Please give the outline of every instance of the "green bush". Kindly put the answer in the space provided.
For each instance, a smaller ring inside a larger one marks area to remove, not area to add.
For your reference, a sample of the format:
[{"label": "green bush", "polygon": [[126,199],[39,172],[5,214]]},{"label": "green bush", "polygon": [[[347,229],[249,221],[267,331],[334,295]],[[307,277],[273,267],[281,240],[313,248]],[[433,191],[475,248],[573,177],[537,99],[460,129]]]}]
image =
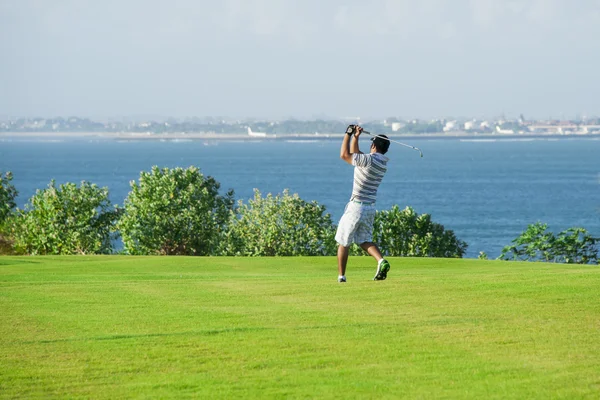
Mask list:
[{"label": "green bush", "polygon": [[112,242],[115,222],[118,217],[118,210],[112,207],[108,198],[108,188],[100,188],[93,184],[83,181],[79,187],[73,183],[68,183],[61,185],[57,188],[53,179],[46,189],[37,191],[23,210],[17,209],[16,215],[9,220],[9,232],[17,252],[35,255],[40,254],[106,254],[112,252]]},{"label": "green bush", "polygon": [[6,226],[8,220],[11,216],[16,206],[15,200],[18,194],[17,191],[11,182],[13,178],[13,174],[9,171],[4,174],[0,170],[0,254],[13,254],[13,242],[7,233],[8,229]]},{"label": "green bush", "polygon": [[499,258],[502,260],[513,260],[536,261],[579,264],[598,264],[598,253],[597,244],[600,240],[590,235],[584,228],[574,227],[561,232],[557,235],[547,230],[547,225],[539,222],[534,224],[530,224],[527,228],[520,236],[513,240],[511,245],[505,246]]},{"label": "green bush", "polygon": [[461,258],[467,250],[467,243],[457,238],[452,230],[447,230],[440,224],[432,222],[429,214],[417,214],[410,206],[401,211],[395,204],[389,211],[378,211],[375,217],[373,239],[384,256],[404,256]]},{"label": "green bush", "polygon": [[325,214],[325,208],[314,201],[309,203],[303,200],[296,194],[290,195],[288,190],[275,196],[269,194],[263,198],[260,192],[255,189],[254,198],[249,200],[247,205],[239,200],[237,209],[231,213],[228,233],[222,247],[221,253],[227,255],[256,256],[303,256],[332,255],[336,254],[335,229],[329,214]]},{"label": "green bush", "polygon": [[125,251],[130,254],[189,255],[212,255],[219,243],[234,203],[232,190],[224,196],[219,195],[220,184],[212,177],[205,177],[197,167],[168,169],[154,166],[150,172],[141,172],[139,182],[132,181],[130,191],[125,201],[123,214],[118,224],[123,240]]},{"label": "green bush", "polygon": [[11,183],[13,176],[11,172],[9,171],[4,174],[0,170],[0,226],[4,225],[3,224],[12,212],[16,206],[15,200],[18,194],[17,190],[15,188]]}]

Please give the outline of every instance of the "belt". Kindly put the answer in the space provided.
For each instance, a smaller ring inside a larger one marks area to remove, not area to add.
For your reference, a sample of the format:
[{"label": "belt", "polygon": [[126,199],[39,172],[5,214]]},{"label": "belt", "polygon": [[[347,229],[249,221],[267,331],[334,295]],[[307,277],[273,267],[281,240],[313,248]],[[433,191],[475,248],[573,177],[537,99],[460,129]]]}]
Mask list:
[{"label": "belt", "polygon": [[373,205],[376,203],[372,202],[363,202],[355,200],[350,200],[354,203],[358,203],[357,204],[369,206],[369,205]]}]

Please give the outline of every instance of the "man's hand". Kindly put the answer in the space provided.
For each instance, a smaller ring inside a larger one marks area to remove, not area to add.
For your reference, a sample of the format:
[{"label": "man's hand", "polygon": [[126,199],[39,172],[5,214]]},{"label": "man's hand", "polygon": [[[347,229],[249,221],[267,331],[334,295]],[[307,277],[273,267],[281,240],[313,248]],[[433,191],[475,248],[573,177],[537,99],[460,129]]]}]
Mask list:
[{"label": "man's hand", "polygon": [[358,139],[363,130],[363,128],[356,124],[354,132],[354,136],[357,140]]}]

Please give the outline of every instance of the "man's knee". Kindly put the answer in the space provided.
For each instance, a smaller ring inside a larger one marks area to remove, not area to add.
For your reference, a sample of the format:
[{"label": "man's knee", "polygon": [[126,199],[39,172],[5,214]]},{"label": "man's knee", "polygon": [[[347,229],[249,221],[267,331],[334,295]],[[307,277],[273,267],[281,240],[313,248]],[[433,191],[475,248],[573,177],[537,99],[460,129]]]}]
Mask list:
[{"label": "man's knee", "polygon": [[367,249],[376,245],[372,242],[364,242],[360,244],[360,246],[363,250],[367,251]]}]

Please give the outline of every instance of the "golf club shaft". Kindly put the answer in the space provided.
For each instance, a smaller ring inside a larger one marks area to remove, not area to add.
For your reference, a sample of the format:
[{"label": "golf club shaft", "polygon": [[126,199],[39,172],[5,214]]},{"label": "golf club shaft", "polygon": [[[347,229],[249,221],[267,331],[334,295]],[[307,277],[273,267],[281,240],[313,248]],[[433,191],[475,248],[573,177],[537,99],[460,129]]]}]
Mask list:
[{"label": "golf club shaft", "polygon": [[374,137],[379,137],[394,143],[410,148],[414,150],[419,151],[420,155],[420,157],[423,157],[423,153],[422,152],[419,148],[409,145],[403,143],[387,138],[377,135],[371,134],[370,132],[363,130],[362,133],[364,133]]}]

